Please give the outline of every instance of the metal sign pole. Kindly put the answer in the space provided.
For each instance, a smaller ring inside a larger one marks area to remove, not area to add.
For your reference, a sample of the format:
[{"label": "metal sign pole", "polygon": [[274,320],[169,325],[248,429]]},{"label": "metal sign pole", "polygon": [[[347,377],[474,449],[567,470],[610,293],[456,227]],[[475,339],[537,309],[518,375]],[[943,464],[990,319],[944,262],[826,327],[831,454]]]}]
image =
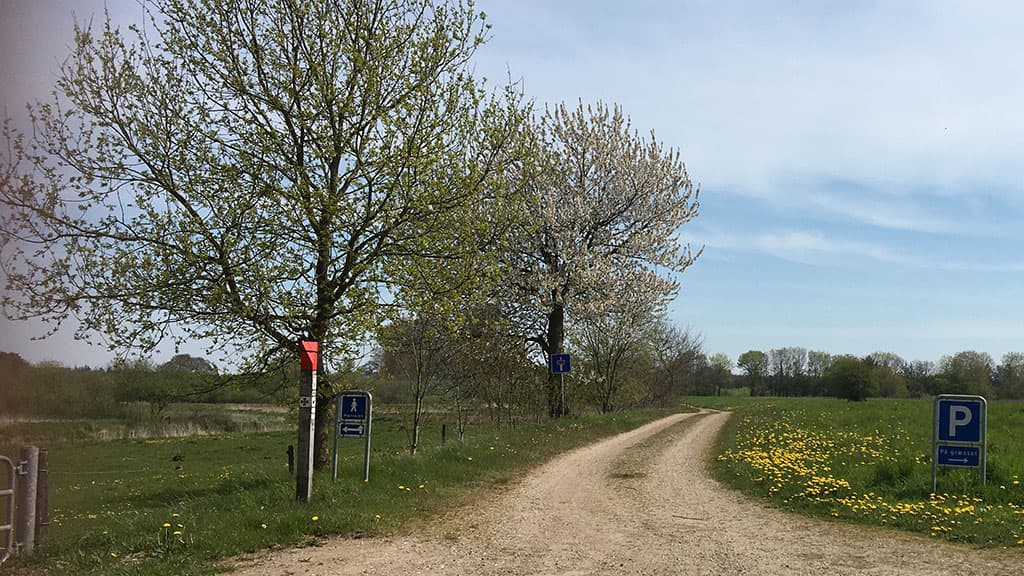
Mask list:
[{"label": "metal sign pole", "polygon": [[564,372],[560,373],[561,385],[561,397],[560,412],[560,416],[564,417],[566,414],[565,395],[565,391]]},{"label": "metal sign pole", "polygon": [[340,419],[342,397],[339,394],[335,399],[334,423],[332,428],[333,444],[332,482],[336,482],[337,478],[338,468],[339,435],[338,430]]},{"label": "metal sign pole", "polygon": [[367,403],[366,436],[364,450],[364,482],[368,482],[370,463],[370,453],[372,425],[372,395],[366,391]]}]

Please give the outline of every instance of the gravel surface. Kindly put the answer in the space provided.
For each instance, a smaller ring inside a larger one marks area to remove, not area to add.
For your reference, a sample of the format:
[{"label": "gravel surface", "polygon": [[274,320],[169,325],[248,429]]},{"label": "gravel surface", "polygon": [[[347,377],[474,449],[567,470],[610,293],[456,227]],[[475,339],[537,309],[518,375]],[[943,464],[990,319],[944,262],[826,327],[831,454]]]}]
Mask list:
[{"label": "gravel surface", "polygon": [[808,518],[769,509],[709,479],[704,463],[715,436],[728,417],[725,413],[677,414],[560,457],[534,471],[520,482],[471,507],[463,508],[410,536],[357,540],[333,539],[318,547],[272,552],[236,561],[236,576],[365,575],[381,576],[642,574],[659,575],[1023,575],[1024,555],[1018,550],[985,550],[949,544],[899,532]]}]

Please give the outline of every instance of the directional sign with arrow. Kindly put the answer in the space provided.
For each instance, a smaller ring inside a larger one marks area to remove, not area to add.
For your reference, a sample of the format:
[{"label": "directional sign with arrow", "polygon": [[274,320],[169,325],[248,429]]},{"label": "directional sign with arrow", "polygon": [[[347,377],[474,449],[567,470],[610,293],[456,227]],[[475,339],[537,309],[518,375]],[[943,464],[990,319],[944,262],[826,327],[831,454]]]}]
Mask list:
[{"label": "directional sign with arrow", "polygon": [[338,432],[339,435],[345,437],[361,437],[365,434],[366,426],[362,424],[348,423],[343,422],[343,423],[339,425]]},{"label": "directional sign with arrow", "polygon": [[940,466],[963,467],[974,468],[980,466],[981,452],[980,447],[976,446],[961,446],[939,445],[937,453],[937,462]]}]

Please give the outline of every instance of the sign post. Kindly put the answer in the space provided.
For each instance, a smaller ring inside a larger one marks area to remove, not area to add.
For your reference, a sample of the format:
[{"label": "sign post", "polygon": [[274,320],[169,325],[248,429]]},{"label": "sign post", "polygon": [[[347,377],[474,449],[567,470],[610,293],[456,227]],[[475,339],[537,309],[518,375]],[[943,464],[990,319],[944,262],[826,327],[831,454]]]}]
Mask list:
[{"label": "sign post", "polygon": [[559,374],[561,382],[560,416],[566,416],[565,392],[564,375],[571,372],[571,358],[569,354],[551,354],[550,370],[552,374]]},{"label": "sign post", "polygon": [[946,394],[937,396],[934,402],[932,461],[932,493],[936,491],[937,466],[969,468],[980,468],[981,482],[983,487],[986,482],[987,402],[983,396]]},{"label": "sign post", "polygon": [[336,481],[338,467],[339,437],[365,437],[364,452],[364,482],[368,482],[372,421],[372,395],[365,391],[347,391],[336,396],[335,407],[333,450],[332,481]]},{"label": "sign post", "polygon": [[314,341],[303,341],[301,344],[300,359],[299,414],[298,460],[296,470],[296,497],[299,501],[308,502],[312,495],[313,463],[314,465],[313,440],[315,435],[316,375],[318,367],[318,343]]}]

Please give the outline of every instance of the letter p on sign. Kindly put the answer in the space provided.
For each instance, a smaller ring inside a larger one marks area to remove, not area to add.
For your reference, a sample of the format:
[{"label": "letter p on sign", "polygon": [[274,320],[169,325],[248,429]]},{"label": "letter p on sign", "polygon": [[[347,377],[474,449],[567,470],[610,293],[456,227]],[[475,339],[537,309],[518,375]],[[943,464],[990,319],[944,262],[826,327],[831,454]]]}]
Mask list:
[{"label": "letter p on sign", "polygon": [[968,407],[960,405],[950,405],[949,427],[948,434],[951,438],[957,437],[957,428],[969,425],[973,419],[971,410]]},{"label": "letter p on sign", "polygon": [[947,398],[939,398],[937,415],[939,420],[938,433],[938,441],[978,443],[982,441],[983,409],[984,399],[978,397],[977,401],[971,397]]}]

